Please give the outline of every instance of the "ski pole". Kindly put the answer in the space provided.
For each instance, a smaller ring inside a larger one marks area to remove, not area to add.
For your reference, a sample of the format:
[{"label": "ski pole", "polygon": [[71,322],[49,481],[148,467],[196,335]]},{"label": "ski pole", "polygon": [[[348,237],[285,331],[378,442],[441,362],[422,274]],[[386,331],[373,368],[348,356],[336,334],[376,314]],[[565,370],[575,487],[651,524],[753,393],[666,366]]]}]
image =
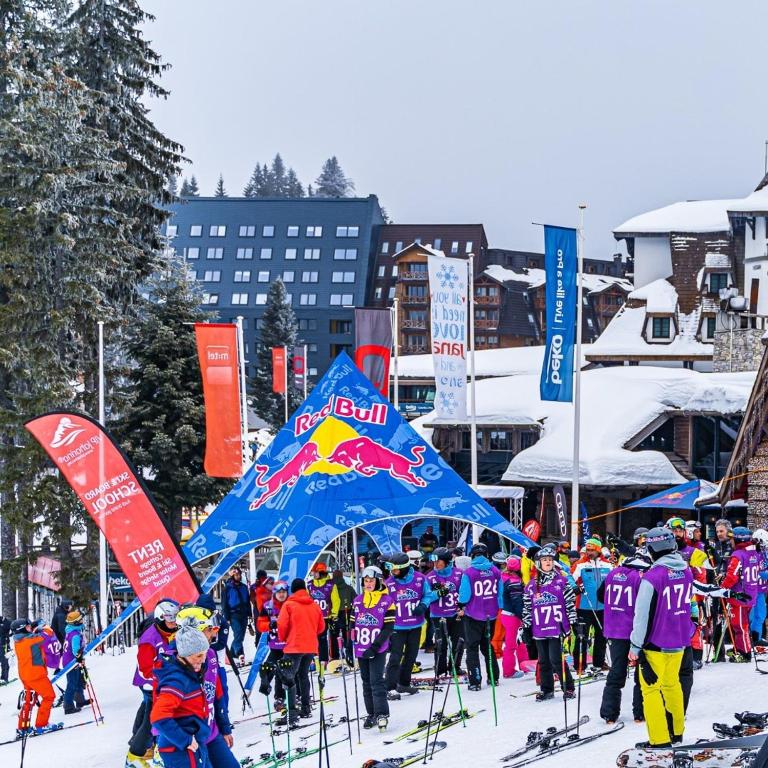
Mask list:
[{"label": "ski pole", "polygon": [[21,740],[21,755],[20,768],[23,768],[25,756],[26,745],[31,727],[31,717],[35,699],[33,699],[31,690],[25,688],[20,720]]},{"label": "ski pole", "polygon": [[273,763],[277,764],[277,759],[275,741],[274,731],[272,717],[272,712],[269,697],[269,693],[265,695],[267,706],[267,712],[272,748]]},{"label": "ski pole", "polygon": [[343,639],[341,633],[337,636],[337,643],[339,655],[339,659],[341,660],[341,666],[343,686],[346,718],[349,741],[350,754],[352,754],[353,750],[351,728],[347,685],[346,676],[347,672],[345,663],[343,659]]},{"label": "ski pole", "polygon": [[319,749],[318,747],[319,768],[322,768],[323,741],[325,742],[326,762],[326,768],[330,768],[329,754],[327,736],[324,700],[324,695],[325,681],[324,674],[318,655],[317,659],[318,679],[318,686],[320,702],[320,710]]},{"label": "ski pole", "polygon": [[456,658],[458,657],[463,641],[462,636],[459,639],[454,650],[447,627],[447,620],[443,617],[440,621],[447,644],[447,651],[451,665],[451,673],[456,689],[459,706],[463,727],[466,727],[466,717],[465,717],[456,667]]},{"label": "ski pole", "polygon": [[[441,724],[444,719],[448,695],[452,686],[449,683],[446,687],[441,709],[435,714],[435,728],[431,751],[430,752],[430,761],[433,757]],[[460,716],[464,722],[465,720],[465,715],[462,709],[460,711]]]},{"label": "ski pole", "polygon": [[355,646],[354,639],[351,640],[352,646],[353,672],[353,679],[355,694],[355,707],[358,741],[359,746],[361,743],[361,731],[359,705],[358,689],[357,678],[357,665],[354,663],[355,659]]},{"label": "ski pole", "polygon": [[497,702],[496,697],[496,686],[493,671],[493,665],[495,660],[495,656],[491,641],[491,630],[490,632],[491,623],[491,619],[486,619],[485,628],[488,646],[488,655],[487,659],[488,665],[488,673],[492,690],[492,696],[494,716],[494,724],[496,728],[498,725]]},{"label": "ski pole", "polygon": [[[576,735],[579,738],[581,699],[582,679],[580,674],[578,679],[577,708]],[[585,626],[582,622],[577,622],[575,629],[576,642],[578,643],[580,634],[583,634]],[[610,662],[614,663],[613,657]]]},{"label": "ski pole", "polygon": [[566,734],[568,730],[568,714],[566,692],[566,674],[565,676],[567,662],[563,646],[565,636],[563,633],[560,637],[561,645],[561,687],[563,692],[564,712],[564,726],[565,724]]},{"label": "ski pole", "polygon": [[424,756],[422,764],[426,764],[429,745],[430,729],[431,722],[434,710],[434,702],[438,679],[437,671],[439,660],[440,650],[442,643],[442,638],[436,636],[434,639],[435,648],[434,653],[434,672],[430,705],[429,717],[427,723],[427,729]]},{"label": "ski pole", "polygon": [[[287,743],[287,752],[288,768],[291,766],[291,737],[290,733],[291,729],[291,709],[290,700],[292,691],[295,698],[297,691],[297,678],[295,674],[292,683],[287,692],[286,701],[286,721],[287,725],[286,729]],[[294,699],[294,704],[296,703],[296,699]]]},{"label": "ski pole", "polygon": [[245,712],[245,704],[253,713],[254,711],[252,706],[249,697],[244,687],[236,661],[230,647],[225,647],[225,653],[230,662],[230,665],[235,674],[237,680],[242,692],[242,699],[244,704],[243,713]]},{"label": "ski pole", "polygon": [[97,699],[89,673],[83,661],[80,662],[81,669],[81,673],[85,679],[86,691],[90,700],[95,722],[98,725],[103,722],[103,718],[98,700]]}]

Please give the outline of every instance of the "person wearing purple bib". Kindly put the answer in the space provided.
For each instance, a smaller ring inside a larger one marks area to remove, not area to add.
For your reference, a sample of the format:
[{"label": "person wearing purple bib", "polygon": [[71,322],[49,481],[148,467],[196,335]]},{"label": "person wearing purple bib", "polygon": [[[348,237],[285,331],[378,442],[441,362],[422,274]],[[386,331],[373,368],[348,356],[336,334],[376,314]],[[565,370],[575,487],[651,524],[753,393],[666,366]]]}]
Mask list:
[{"label": "person wearing purple bib", "polygon": [[764,644],[768,641],[764,637],[767,608],[768,578],[768,531],[761,529],[756,529],[753,533],[753,541],[760,558],[759,582],[756,600],[750,612],[750,630],[753,644]]},{"label": "person wearing purple bib", "polygon": [[386,557],[386,563],[391,575],[385,582],[395,605],[396,615],[394,629],[390,642],[390,653],[386,671],[386,683],[390,698],[399,698],[399,694],[405,693],[412,694],[417,693],[418,689],[410,686],[414,661],[417,657],[421,639],[421,631],[428,608],[437,598],[425,576],[414,569],[407,554],[399,552]]},{"label": "person wearing purple bib", "polygon": [[[611,664],[602,696],[600,715],[609,724],[614,723],[619,719],[622,691],[626,682],[628,669],[630,642],[637,596],[643,572],[649,568],[652,562],[648,556],[639,552],[623,560],[621,564],[610,572],[603,583],[598,587],[597,597],[604,605],[604,634],[609,644]],[[642,703],[642,696],[636,670],[632,705],[634,718],[637,723],[644,719]]]},{"label": "person wearing purple bib", "polygon": [[327,630],[318,638],[319,648],[319,658],[321,662],[327,663],[333,654],[328,641],[329,618],[331,607],[331,596],[333,589],[333,581],[324,562],[316,562],[307,581],[307,591],[311,597],[321,610],[322,616],[327,626]]},{"label": "person wearing purple bib", "polygon": [[[450,551],[446,548],[441,547],[434,550],[431,556],[434,562],[434,568],[426,575],[433,592],[439,597],[429,606],[434,636],[441,639],[440,648],[436,666],[436,675],[443,675],[451,673],[454,666],[458,675],[463,673],[460,668],[463,651],[461,640],[463,633],[462,618],[458,616],[458,595],[462,572],[453,564]],[[448,644],[451,648],[452,660],[450,666],[448,660]]]},{"label": "person wearing purple bib", "polygon": [[363,723],[364,729],[370,729],[375,725],[382,731],[388,726],[389,710],[384,672],[386,657],[395,623],[396,613],[394,602],[384,583],[382,571],[377,566],[367,566],[362,573],[363,592],[355,597],[352,604],[353,647],[355,656],[358,660],[362,683],[364,704],[367,713]]},{"label": "person wearing purple bib", "polygon": [[565,698],[575,698],[573,677],[563,655],[562,639],[567,637],[576,621],[575,593],[568,579],[555,568],[556,550],[550,544],[538,550],[535,554],[536,575],[530,580],[523,593],[523,613],[524,641],[531,637],[535,640],[539,663],[540,691],[536,695],[537,702],[554,699],[554,673],[560,676]]},{"label": "person wearing purple bib", "polygon": [[744,527],[734,527],[733,534],[734,550],[732,554],[721,586],[745,593],[749,597],[743,602],[731,597],[726,602],[734,644],[730,658],[732,662],[750,662],[752,657],[752,645],[749,624],[749,612],[757,597],[759,590],[761,563],[761,557],[752,542],[752,532]]},{"label": "person wearing purple bib", "polygon": [[[81,661],[83,657],[83,643],[82,639],[83,625],[83,619],[81,613],[77,610],[73,610],[66,617],[65,639],[62,656],[62,665],[66,666],[73,661]],[[78,713],[86,701],[83,692],[82,671],[79,664],[66,674],[67,681],[66,688],[63,698],[64,715]]]},{"label": "person wearing purple bib", "polygon": [[262,665],[260,671],[261,682],[259,691],[267,697],[271,691],[271,680],[275,679],[275,693],[274,706],[276,711],[282,710],[285,705],[285,692],[281,677],[276,675],[277,664],[282,657],[286,642],[279,639],[277,632],[277,624],[279,613],[288,597],[288,583],[281,580],[274,583],[272,590],[272,597],[264,603],[259,614],[260,617],[267,617],[269,655]]},{"label": "person wearing purple bib", "polygon": [[[683,691],[680,679],[680,670],[684,652],[690,644],[695,627],[691,617],[691,602],[693,591],[693,577],[684,559],[678,551],[675,536],[668,528],[653,528],[647,533],[646,546],[653,563],[643,576],[637,594],[630,644],[629,660],[639,662],[639,677],[643,699],[643,708],[649,739],[642,746],[668,746],[682,741],[685,721],[685,711]],[[671,717],[671,732],[667,714]]]},{"label": "person wearing purple bib", "polygon": [[468,690],[473,691],[481,690],[482,676],[480,664],[480,652],[483,655],[489,684],[497,685],[499,677],[499,665],[490,643],[495,630],[495,621],[502,604],[502,595],[501,572],[489,561],[487,546],[482,543],[476,543],[470,551],[471,565],[462,575],[458,595],[459,615],[463,617],[468,681]]}]

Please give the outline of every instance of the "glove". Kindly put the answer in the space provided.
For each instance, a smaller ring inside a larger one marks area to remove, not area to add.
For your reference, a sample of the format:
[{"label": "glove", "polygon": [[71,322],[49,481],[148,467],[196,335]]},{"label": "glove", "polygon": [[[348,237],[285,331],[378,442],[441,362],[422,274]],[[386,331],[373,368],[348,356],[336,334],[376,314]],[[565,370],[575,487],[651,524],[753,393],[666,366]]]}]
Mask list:
[{"label": "glove", "polygon": [[606,538],[608,543],[612,545],[617,545],[620,540],[618,536],[616,534],[612,533],[607,533]]},{"label": "glove", "polygon": [[277,630],[278,624],[277,619],[275,618],[270,619],[269,628],[272,630]]},{"label": "glove", "polygon": [[329,617],[326,621],[327,628],[331,634],[335,634],[337,626],[337,621]]},{"label": "glove", "polygon": [[575,634],[579,637],[584,637],[586,633],[586,624],[583,622],[577,622],[575,625]]},{"label": "glove", "polygon": [[522,631],[521,637],[524,644],[529,644],[532,640],[532,633],[530,627],[524,627]]},{"label": "glove", "polygon": [[372,660],[378,655],[377,650],[373,647],[369,647],[362,655],[362,659]]},{"label": "glove", "polygon": [[428,606],[420,602],[414,611],[414,615],[421,617],[425,615],[428,609]]},{"label": "glove", "polygon": [[448,585],[444,584],[438,584],[434,586],[434,592],[441,598],[445,597],[450,591]]},{"label": "glove", "polygon": [[585,594],[585,588],[583,584],[577,583],[574,588],[574,591],[579,594]]},{"label": "glove", "polygon": [[750,602],[751,597],[748,593],[737,591],[730,590],[730,597],[740,602]]}]

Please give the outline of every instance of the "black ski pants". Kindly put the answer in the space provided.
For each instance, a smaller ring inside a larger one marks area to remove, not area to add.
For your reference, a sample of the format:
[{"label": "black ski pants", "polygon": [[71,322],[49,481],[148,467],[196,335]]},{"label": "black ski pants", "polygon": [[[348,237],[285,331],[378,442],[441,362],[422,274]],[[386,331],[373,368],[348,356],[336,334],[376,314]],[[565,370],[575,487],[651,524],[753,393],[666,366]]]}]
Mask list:
[{"label": "black ski pants", "polygon": [[491,677],[496,684],[499,679],[499,668],[497,660],[490,643],[495,627],[495,619],[484,621],[465,616],[463,620],[466,651],[466,660],[468,677],[470,684],[479,684],[483,681],[480,664],[480,652],[483,655],[489,684]]},{"label": "black ski pants", "polygon": [[276,665],[279,660],[283,658],[283,651],[280,649],[270,649],[268,656],[261,668],[260,673],[261,678],[270,684],[274,678],[274,693],[275,699],[285,699],[285,691],[281,676],[276,673]]},{"label": "black ski pants", "polygon": [[435,671],[435,675],[451,674],[453,670],[448,657],[448,642],[449,640],[454,664],[457,670],[460,668],[464,651],[463,630],[463,621],[458,615],[444,619],[432,618],[434,642],[441,638],[441,645]]},{"label": "black ski pants", "polygon": [[[691,646],[684,648],[679,674],[679,678],[683,695],[683,702],[684,712],[687,712],[691,691],[693,686],[694,674],[694,658]],[[673,719],[671,713],[666,712],[668,728],[670,734],[674,733],[673,728]]]},{"label": "black ski pants", "polygon": [[384,677],[386,657],[386,652],[379,653],[372,659],[359,658],[359,667],[365,707],[367,715],[384,715],[389,716],[389,708],[387,696],[387,688]]},{"label": "black ski pants", "polygon": [[352,664],[354,659],[352,646],[350,620],[350,616],[349,611],[341,610],[335,622],[333,623],[331,631],[331,643],[335,655],[338,651],[338,639],[340,635],[342,639],[342,646],[344,650],[344,658],[348,663]]},{"label": "black ski pants", "polygon": [[550,638],[536,639],[540,677],[540,688],[543,693],[554,693],[554,674],[562,675],[563,666],[565,666],[565,690],[574,691],[574,682],[568,664],[563,662],[563,653],[560,637]]},{"label": "black ski pants", "polygon": [[605,664],[606,642],[603,632],[603,610],[596,611],[579,609],[577,612],[578,616],[578,621],[585,624],[585,630],[582,638],[576,637],[573,656],[575,669],[577,673],[583,672],[587,665],[587,656],[589,644],[589,631],[591,627],[594,631],[594,639],[592,657],[592,664],[599,669]]},{"label": "black ski pants", "polygon": [[[606,720],[614,722],[618,720],[620,714],[622,691],[626,682],[629,662],[628,655],[630,648],[630,641],[626,639],[609,639],[609,644],[611,664],[603,691],[600,709],[600,717]],[[639,684],[637,667],[635,667],[633,676],[634,680],[632,699],[632,707],[634,720],[644,720],[641,688]]]},{"label": "black ski pants", "polygon": [[390,651],[389,658],[386,668],[386,687],[388,691],[395,690],[398,685],[409,686],[411,680],[413,665],[418,655],[421,636],[422,626],[409,629],[395,629],[390,638]]},{"label": "black ski pants", "polygon": [[297,719],[299,715],[297,708],[297,686],[301,702],[301,708],[307,710],[311,708],[311,690],[309,678],[309,671],[313,658],[313,654],[284,654],[281,666],[279,667],[283,682],[287,689],[288,699],[288,709],[291,721]]},{"label": "black ski pants", "polygon": [[132,730],[132,736],[129,742],[129,751],[136,756],[142,756],[153,746],[153,737],[151,731],[150,717],[152,706],[152,692],[142,690],[142,702],[136,714]]}]

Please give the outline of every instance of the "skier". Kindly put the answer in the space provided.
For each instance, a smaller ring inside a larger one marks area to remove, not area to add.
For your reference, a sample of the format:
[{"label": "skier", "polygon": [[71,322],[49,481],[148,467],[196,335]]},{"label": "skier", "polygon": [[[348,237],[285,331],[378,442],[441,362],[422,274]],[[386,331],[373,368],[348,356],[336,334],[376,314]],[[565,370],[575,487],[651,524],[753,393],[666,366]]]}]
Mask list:
[{"label": "skier", "polygon": [[509,557],[506,561],[504,571],[501,576],[502,580],[502,609],[500,615],[500,620],[504,628],[505,634],[502,662],[503,677],[516,679],[524,677],[525,673],[522,667],[522,662],[529,660],[526,646],[517,639],[522,626],[523,604],[523,587],[521,573],[521,563],[519,557]]},{"label": "skier", "polygon": [[396,617],[393,635],[390,640],[390,653],[386,671],[386,683],[390,698],[400,698],[399,694],[404,693],[413,694],[418,693],[418,689],[410,686],[414,662],[417,657],[421,639],[422,628],[429,605],[437,598],[425,576],[414,569],[407,554],[398,551],[386,559],[390,576],[385,582],[395,602]]},{"label": "skier", "polygon": [[439,547],[432,554],[434,567],[427,576],[431,589],[438,598],[430,606],[430,613],[435,637],[441,638],[440,651],[434,673],[438,676],[452,673],[452,666],[448,660],[448,643],[449,639],[453,656],[453,661],[457,674],[464,674],[460,667],[463,650],[459,641],[464,633],[462,619],[458,615],[458,594],[462,573],[453,563],[450,552],[447,548]]},{"label": "skier", "polygon": [[558,673],[565,691],[565,698],[575,698],[573,678],[563,655],[562,640],[567,637],[576,621],[575,596],[574,591],[567,578],[556,570],[555,563],[556,551],[547,545],[535,553],[536,574],[531,579],[523,592],[523,613],[524,641],[531,637],[535,640],[539,662],[540,680],[540,692],[535,695],[538,702],[554,698],[554,674]]},{"label": "skier", "polygon": [[[677,547],[674,534],[667,528],[654,528],[647,533],[646,546],[653,563],[643,576],[638,591],[630,643],[629,660],[640,663],[639,677],[643,699],[643,710],[650,741],[637,746],[665,746],[682,741],[685,717],[683,692],[680,679],[680,669],[685,648],[689,646],[694,627],[691,621],[692,575]],[[668,712],[671,718],[671,733],[667,717]]]},{"label": "skier", "polygon": [[382,571],[377,566],[368,566],[363,570],[362,577],[363,592],[354,598],[353,609],[354,652],[358,660],[363,690],[363,697],[367,715],[363,723],[363,728],[370,729],[376,724],[381,731],[386,728],[389,716],[389,707],[384,673],[386,657],[395,623],[396,613],[393,599],[384,583]]},{"label": "skier", "polygon": [[692,547],[703,551],[705,548],[702,539],[702,527],[700,522],[696,520],[688,520],[685,524],[686,537]]},{"label": "skier", "polygon": [[63,598],[55,610],[51,620],[50,625],[63,648],[64,640],[65,642],[66,626],[66,617],[73,608],[73,601]]},{"label": "skier", "polygon": [[759,578],[759,587],[755,602],[750,613],[750,628],[753,644],[762,644],[768,642],[764,635],[767,608],[766,604],[768,589],[768,531],[761,529],[756,529],[753,533],[753,541],[760,555]]},{"label": "skier", "polygon": [[[306,588],[310,596],[320,608],[324,622],[328,622],[330,616],[331,596],[333,585],[327,566],[324,562],[317,562],[313,567],[310,573],[310,578],[306,584]],[[324,631],[318,639],[319,645],[319,659],[321,663],[326,663],[334,656],[333,649],[329,648],[328,633]]]},{"label": "skier", "polygon": [[357,591],[344,579],[342,570],[334,570],[332,577],[332,587],[330,595],[329,629],[333,647],[337,647],[339,635],[342,639],[345,660],[350,667],[354,667],[350,630],[352,605]]},{"label": "skier", "polygon": [[752,532],[744,527],[735,527],[733,531],[734,551],[727,566],[726,574],[722,582],[723,588],[731,588],[746,593],[749,597],[748,601],[742,602],[731,597],[727,601],[727,608],[734,644],[734,648],[730,655],[732,662],[751,662],[752,650],[749,623],[749,612],[756,599],[759,589],[759,577],[761,558],[752,542]]},{"label": "skier", "polygon": [[427,525],[423,534],[418,538],[418,549],[425,555],[430,555],[439,545],[439,539],[434,533],[432,525]]},{"label": "skier", "polygon": [[209,651],[209,641],[201,631],[190,626],[183,626],[175,635],[176,655],[163,656],[156,673],[157,690],[151,709],[151,723],[158,733],[157,742],[159,754],[166,768],[212,768],[206,745],[211,733],[211,713],[202,682],[206,658]]},{"label": "skier", "polygon": [[[604,632],[609,644],[611,663],[602,696],[600,715],[609,724],[615,723],[619,717],[621,705],[621,696],[627,677],[631,634],[637,595],[643,572],[649,568],[652,563],[649,557],[639,553],[625,559],[619,566],[611,571],[597,591],[598,598],[604,603]],[[639,685],[637,673],[635,668],[632,705],[635,722],[643,721],[642,696]]]},{"label": "skier", "polygon": [[232,638],[231,651],[242,667],[245,663],[243,643],[251,612],[250,594],[247,586],[242,580],[242,571],[237,565],[230,569],[230,577],[225,584],[222,599],[222,613],[231,626],[232,632]]},{"label": "skier", "polygon": [[82,687],[82,670],[80,664],[83,657],[83,643],[82,639],[83,621],[81,613],[77,610],[73,610],[67,616],[66,631],[62,657],[62,663],[65,668],[71,661],[78,661],[77,665],[67,673],[67,684],[63,699],[64,715],[78,713],[85,703]]},{"label": "skier", "polygon": [[285,642],[280,640],[277,633],[277,623],[280,612],[288,597],[288,586],[285,581],[279,580],[274,583],[272,590],[272,597],[262,606],[260,618],[266,617],[266,624],[269,634],[268,639],[269,655],[262,665],[260,671],[261,682],[259,691],[267,697],[271,691],[271,680],[275,679],[275,693],[274,706],[276,711],[282,710],[285,705],[285,693],[281,677],[276,675],[277,664],[283,657]]},{"label": "skier", "polygon": [[249,591],[250,599],[252,607],[253,619],[256,632],[254,639],[257,646],[261,633],[269,630],[268,621],[265,623],[262,611],[264,605],[271,597],[271,593],[273,581],[264,569],[259,569],[256,573],[256,581],[250,586]]},{"label": "skier", "polygon": [[485,665],[490,684],[498,684],[499,672],[497,659],[491,648],[491,638],[494,634],[496,618],[502,603],[501,573],[487,557],[488,551],[485,544],[476,543],[469,552],[473,563],[462,575],[458,594],[459,614],[463,619],[467,669],[469,683],[468,688],[472,691],[480,690],[482,682],[480,663],[480,652],[485,659]]},{"label": "skier", "polygon": [[43,641],[42,635],[34,629],[33,622],[27,618],[20,618],[11,623],[11,629],[18,666],[18,674],[24,689],[24,701],[18,719],[17,737],[28,731],[32,708],[39,695],[40,701],[35,721],[34,734],[40,734],[62,727],[62,723],[50,724],[49,720],[55,697],[55,693],[48,676],[42,645]]},{"label": "skier", "polygon": [[126,762],[126,768],[145,768],[147,761],[152,759],[154,753],[150,719],[153,692],[155,683],[155,669],[162,655],[172,654],[172,641],[177,628],[176,621],[179,606],[176,601],[169,599],[161,599],[155,607],[152,621],[139,637],[137,657],[137,666],[132,683],[142,691],[142,702],[135,717]]},{"label": "skier", "polygon": [[219,631],[219,618],[215,612],[199,606],[185,606],[180,609],[177,616],[178,629],[176,638],[182,629],[191,628],[201,631],[209,643],[204,665],[201,670],[203,690],[209,709],[208,723],[210,728],[210,734],[205,743],[212,768],[239,768],[239,763],[231,751],[234,741],[232,733],[233,728],[227,710],[227,699],[219,672],[219,661],[217,653],[213,647]]},{"label": "skier", "polygon": [[[715,539],[709,541],[705,550],[713,568],[715,581],[719,584],[725,576],[726,569],[733,551],[732,526],[728,519],[718,519],[715,524]],[[714,628],[711,641],[713,647],[720,650],[712,660],[713,663],[725,662],[726,658],[723,634],[726,630],[726,616],[727,610],[724,602],[720,600],[712,600],[712,614],[711,618]]]}]

